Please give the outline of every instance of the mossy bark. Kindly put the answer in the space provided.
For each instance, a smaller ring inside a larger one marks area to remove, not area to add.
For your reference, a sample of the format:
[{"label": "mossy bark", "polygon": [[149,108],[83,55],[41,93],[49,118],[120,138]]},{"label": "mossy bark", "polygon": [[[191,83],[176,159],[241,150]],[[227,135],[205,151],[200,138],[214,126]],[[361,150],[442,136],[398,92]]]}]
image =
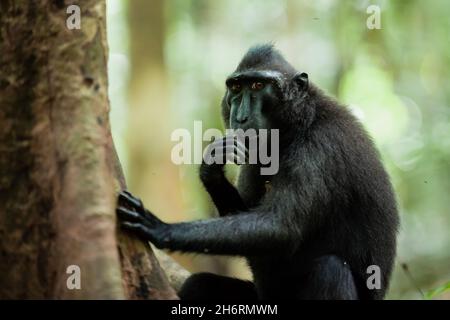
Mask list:
[{"label": "mossy bark", "polygon": [[[107,50],[105,26],[105,0],[66,1],[62,0],[0,0],[0,298],[94,298],[98,299],[147,298],[177,298],[149,247],[117,230],[115,218],[116,190],[125,185],[111,137],[108,117],[109,107],[107,92]],[[66,9],[69,4],[78,4],[81,9],[81,30],[69,30],[66,26]],[[68,276],[65,271],[69,265],[78,265],[81,269],[81,290],[68,290],[66,283]]]}]

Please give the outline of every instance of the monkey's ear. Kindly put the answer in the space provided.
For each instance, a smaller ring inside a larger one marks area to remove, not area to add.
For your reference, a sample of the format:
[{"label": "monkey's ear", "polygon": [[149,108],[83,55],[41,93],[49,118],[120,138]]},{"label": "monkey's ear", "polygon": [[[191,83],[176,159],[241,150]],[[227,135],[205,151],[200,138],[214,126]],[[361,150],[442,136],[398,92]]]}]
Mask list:
[{"label": "monkey's ear", "polygon": [[297,85],[302,92],[308,88],[308,74],[303,72],[302,73],[298,73],[294,76],[293,80]]}]

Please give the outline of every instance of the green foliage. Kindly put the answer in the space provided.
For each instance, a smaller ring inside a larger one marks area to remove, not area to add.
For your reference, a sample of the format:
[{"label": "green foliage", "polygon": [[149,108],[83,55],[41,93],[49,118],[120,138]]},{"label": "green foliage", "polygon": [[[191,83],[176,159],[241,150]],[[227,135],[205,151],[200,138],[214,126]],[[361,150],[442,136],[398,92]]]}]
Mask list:
[{"label": "green foliage", "polygon": [[450,291],[450,281],[445,284],[427,292],[426,294],[425,292],[425,298],[428,299],[432,299],[438,296]]}]

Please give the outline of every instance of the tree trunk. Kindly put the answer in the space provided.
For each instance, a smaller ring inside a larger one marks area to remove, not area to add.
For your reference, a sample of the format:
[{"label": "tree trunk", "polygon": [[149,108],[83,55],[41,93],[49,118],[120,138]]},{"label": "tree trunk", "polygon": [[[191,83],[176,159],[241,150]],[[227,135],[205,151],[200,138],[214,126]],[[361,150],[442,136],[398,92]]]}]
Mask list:
[{"label": "tree trunk", "polygon": [[[107,93],[107,50],[105,26],[105,0],[70,1],[70,4],[79,4],[81,11],[81,29],[69,30],[66,26],[67,13],[65,1],[42,0],[38,1],[0,0],[0,229],[0,298],[85,298],[108,299],[137,298],[177,298],[149,246],[117,231],[115,218],[116,190],[125,186],[123,177],[111,137],[108,115],[109,107]],[[66,268],[71,265],[79,265],[81,273],[81,289],[68,289]]]}]

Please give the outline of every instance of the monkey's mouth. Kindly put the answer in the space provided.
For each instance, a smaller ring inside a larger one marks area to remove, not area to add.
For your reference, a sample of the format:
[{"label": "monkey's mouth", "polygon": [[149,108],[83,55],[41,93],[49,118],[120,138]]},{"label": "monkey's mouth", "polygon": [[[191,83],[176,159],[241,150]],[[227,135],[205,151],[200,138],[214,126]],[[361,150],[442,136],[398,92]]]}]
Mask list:
[{"label": "monkey's mouth", "polygon": [[265,130],[263,129],[243,128],[238,128],[234,129],[234,127],[230,133],[230,135],[234,136],[239,139],[241,138],[250,139],[257,139],[260,133],[260,130]]}]

